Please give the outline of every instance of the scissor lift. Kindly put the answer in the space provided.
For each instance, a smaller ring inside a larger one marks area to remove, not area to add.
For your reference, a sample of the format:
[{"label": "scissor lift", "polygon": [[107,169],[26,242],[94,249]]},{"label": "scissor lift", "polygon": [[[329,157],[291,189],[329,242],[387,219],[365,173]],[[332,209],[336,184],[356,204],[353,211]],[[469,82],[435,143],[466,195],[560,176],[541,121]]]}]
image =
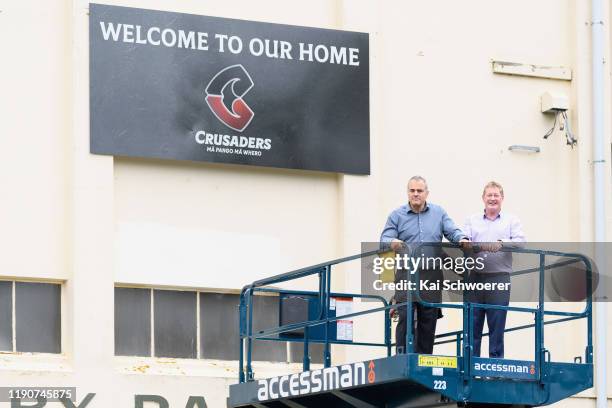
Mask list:
[{"label": "scissor lift", "polygon": [[[502,250],[539,256],[539,266],[519,273],[539,273],[538,305],[534,308],[470,303],[430,303],[415,298],[409,291],[407,302],[392,306],[381,296],[330,292],[332,267],[356,259],[377,255],[380,251],[371,251],[256,281],[242,289],[240,300],[240,344],[239,383],[231,386],[228,407],[362,407],[433,407],[450,406],[473,407],[531,407],[551,404],[593,387],[592,306],[592,294],[587,290],[584,309],[580,312],[553,311],[545,308],[544,295],[545,271],[563,265],[580,262],[585,266],[586,289],[591,287],[592,267],[588,258],[582,255],[520,248],[503,248]],[[528,361],[476,357],[472,355],[472,317],[474,308],[504,309],[510,312],[527,313],[534,315],[534,324],[507,328],[506,332],[534,328],[534,360]],[[406,354],[392,355],[391,322],[388,310],[402,305],[407,308],[408,327],[413,327],[413,303],[418,301],[426,306],[461,309],[463,318],[462,330],[436,335],[437,344],[456,342],[456,356],[413,354],[413,332],[407,329]],[[300,294],[316,297],[319,314],[314,319],[280,326],[253,333],[253,296],[259,292],[275,292],[279,294]],[[253,342],[263,340],[303,342],[303,372],[264,379],[255,379],[252,364]],[[558,324],[578,319],[586,319],[587,330],[584,357],[576,357],[572,363],[552,361],[550,352],[545,348],[544,325]],[[384,343],[355,342],[337,339],[330,334],[336,321],[384,311]],[[331,344],[358,345],[386,348],[387,357],[336,366],[331,365]],[[330,303],[334,297],[368,298],[380,301],[381,307],[335,317]],[[268,286],[318,274],[319,292],[289,291]],[[309,344],[322,343],[324,347],[322,367],[311,370]],[[567,261],[546,265],[546,257],[564,257]],[[281,334],[303,329],[301,337],[288,337]],[[454,244],[421,244],[449,247]],[[319,336],[310,336],[318,328]],[[545,316],[553,316],[552,320],[545,320]]]}]

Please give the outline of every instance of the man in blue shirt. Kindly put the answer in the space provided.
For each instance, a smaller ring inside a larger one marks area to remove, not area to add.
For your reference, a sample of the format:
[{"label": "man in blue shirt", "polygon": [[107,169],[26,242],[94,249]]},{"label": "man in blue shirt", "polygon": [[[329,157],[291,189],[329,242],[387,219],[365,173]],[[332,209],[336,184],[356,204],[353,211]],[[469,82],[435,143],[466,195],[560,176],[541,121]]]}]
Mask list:
[{"label": "man in blue shirt", "polygon": [[[441,242],[444,236],[451,242],[468,242],[465,235],[454,223],[443,208],[437,205],[426,202],[429,193],[426,180],[420,176],[412,176],[408,183],[408,204],[401,206],[393,211],[389,216],[382,232],[380,240],[382,244],[397,252],[403,251],[407,245],[428,242]],[[416,310],[416,335],[414,353],[432,354],[435,337],[436,323],[440,312],[438,308],[426,307],[415,301],[414,306]],[[398,352],[404,352],[407,326],[406,306],[398,308],[399,319],[396,331],[396,346]],[[442,270],[426,270],[420,269],[419,274],[421,280],[427,279],[431,282],[442,280]],[[441,292],[433,290],[419,293],[422,299],[429,302],[441,302]],[[441,256],[439,248],[423,247],[424,256]],[[400,304],[408,299],[406,291],[396,291],[395,300]],[[407,271],[398,269],[395,278],[396,282],[407,279]]]}]

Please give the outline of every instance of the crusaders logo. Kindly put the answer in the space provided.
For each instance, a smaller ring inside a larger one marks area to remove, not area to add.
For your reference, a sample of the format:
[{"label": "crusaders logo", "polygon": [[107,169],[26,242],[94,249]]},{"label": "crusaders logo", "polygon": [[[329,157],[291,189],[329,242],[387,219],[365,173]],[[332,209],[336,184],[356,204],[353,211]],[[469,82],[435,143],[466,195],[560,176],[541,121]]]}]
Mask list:
[{"label": "crusaders logo", "polygon": [[206,88],[206,101],[209,107],[216,117],[227,126],[234,130],[241,132],[247,127],[253,118],[254,113],[248,105],[244,102],[243,97],[247,94],[254,84],[249,74],[242,65],[236,64],[225,68],[218,72],[211,80]]}]

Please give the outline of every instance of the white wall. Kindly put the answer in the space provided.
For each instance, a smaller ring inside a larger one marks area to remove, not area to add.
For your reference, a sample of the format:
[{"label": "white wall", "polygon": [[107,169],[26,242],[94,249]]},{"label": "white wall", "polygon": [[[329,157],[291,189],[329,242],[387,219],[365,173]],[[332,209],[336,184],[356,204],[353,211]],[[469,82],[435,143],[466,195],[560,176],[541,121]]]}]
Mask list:
[{"label": "white wall", "polygon": [[338,256],[337,187],[337,176],[332,174],[248,168],[228,165],[135,161],[115,160],[115,213],[116,233],[115,280],[122,283],[237,289],[254,280],[312,264]]},{"label": "white wall", "polygon": [[[89,407],[133,406],[133,394],[161,394],[175,406],[183,406],[189,395],[205,395],[209,407],[224,406],[227,388],[238,376],[233,362],[117,358],[113,356],[113,290],[115,283],[186,288],[238,289],[254,279],[358,252],[361,241],[376,240],[389,212],[406,201],[405,184],[410,175],[421,174],[429,180],[432,201],[443,205],[458,224],[469,214],[480,210],[481,185],[492,178],[502,182],[507,193],[506,209],[521,216],[530,241],[590,241],[592,232],[590,180],[588,31],[583,27],[589,7],[569,0],[520,1],[511,3],[485,1],[373,2],[364,0],[346,1],[169,2],[116,1],[111,4],[270,22],[370,32],[371,176],[356,176],[214,164],[117,158],[89,155],[88,3],[84,1],[0,1],[0,50],[2,54],[0,134],[0,247],[0,278],[45,279],[64,282],[62,356],[0,355],[1,384],[35,385],[50,384],[79,386],[79,400],[90,391],[98,393]],[[579,145],[574,151],[565,146],[560,133],[541,140],[552,120],[539,112],[539,96],[546,91],[568,94]],[[491,73],[491,59],[573,68],[574,81],[505,76]],[[337,289],[359,290],[358,266],[350,266],[333,281]],[[356,326],[358,336],[380,337],[373,318]],[[255,372],[262,376],[300,368],[260,363]],[[543,152],[532,155],[508,152],[510,144],[538,145]],[[359,360],[371,357],[367,349],[335,353],[338,359]],[[530,342],[511,338],[512,347],[530,347]],[[568,339],[561,344],[569,350],[580,343]],[[221,263],[221,255],[246,266]],[[448,317],[442,324],[450,328],[459,321]],[[608,233],[612,230],[612,216],[609,210]],[[581,406],[583,399],[566,403]]]},{"label": "white wall", "polygon": [[61,4],[30,2],[4,2],[0,3],[0,49],[3,56],[0,80],[2,95],[0,99],[0,183],[2,190],[0,197],[0,244],[3,254],[0,258],[0,275],[64,279],[67,275],[67,177],[68,173],[67,162],[68,142],[72,110],[70,98],[71,70],[70,18],[69,8]]}]

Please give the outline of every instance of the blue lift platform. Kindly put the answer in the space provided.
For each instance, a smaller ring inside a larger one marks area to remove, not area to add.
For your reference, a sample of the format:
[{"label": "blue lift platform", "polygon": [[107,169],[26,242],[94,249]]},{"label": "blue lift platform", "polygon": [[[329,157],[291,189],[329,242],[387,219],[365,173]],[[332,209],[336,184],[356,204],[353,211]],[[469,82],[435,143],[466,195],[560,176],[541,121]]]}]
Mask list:
[{"label": "blue lift platform", "polygon": [[[526,253],[539,257],[539,266],[516,274],[534,273],[539,275],[538,301],[536,307],[503,306],[465,302],[429,303],[408,292],[408,302],[392,305],[381,296],[331,292],[332,267],[353,260],[376,255],[382,251],[372,251],[320,264],[256,281],[244,287],[240,297],[240,344],[239,383],[230,386],[229,407],[278,408],[329,407],[389,408],[414,407],[532,407],[549,405],[593,387],[592,305],[592,293],[585,293],[584,309],[578,313],[545,309],[544,282],[547,270],[573,263],[582,263],[585,271],[586,287],[591,288],[592,267],[588,257],[578,254],[519,248],[503,248],[502,251]],[[493,308],[534,315],[534,324],[505,328],[507,332],[534,328],[534,359],[529,361],[476,357],[472,355],[473,346],[472,311],[476,308]],[[456,343],[456,354],[445,356],[413,353],[413,332],[407,329],[407,353],[392,355],[390,308],[406,305],[409,328],[413,326],[413,302],[419,302],[427,306],[462,310],[463,322],[461,330],[436,335],[436,344]],[[253,297],[260,292],[270,292],[280,297],[291,295],[308,297],[310,301],[308,320],[282,325],[253,333]],[[255,378],[252,362],[254,342],[266,340],[303,343],[302,371],[270,378]],[[544,329],[546,325],[560,324],[577,319],[586,319],[586,346],[583,356],[575,357],[573,362],[554,362],[545,346]],[[338,339],[335,332],[337,321],[377,312],[384,312],[384,343],[356,342]],[[332,366],[331,344],[383,347],[387,357]],[[337,316],[332,301],[338,298],[366,298],[380,302],[380,306],[368,310]],[[319,292],[294,291],[269,287],[312,275],[318,276]],[[315,343],[323,344],[323,364],[312,368],[309,347]],[[547,257],[567,260],[546,265]],[[421,244],[452,247],[456,245],[445,244]],[[299,331],[299,336],[286,334]]]}]

